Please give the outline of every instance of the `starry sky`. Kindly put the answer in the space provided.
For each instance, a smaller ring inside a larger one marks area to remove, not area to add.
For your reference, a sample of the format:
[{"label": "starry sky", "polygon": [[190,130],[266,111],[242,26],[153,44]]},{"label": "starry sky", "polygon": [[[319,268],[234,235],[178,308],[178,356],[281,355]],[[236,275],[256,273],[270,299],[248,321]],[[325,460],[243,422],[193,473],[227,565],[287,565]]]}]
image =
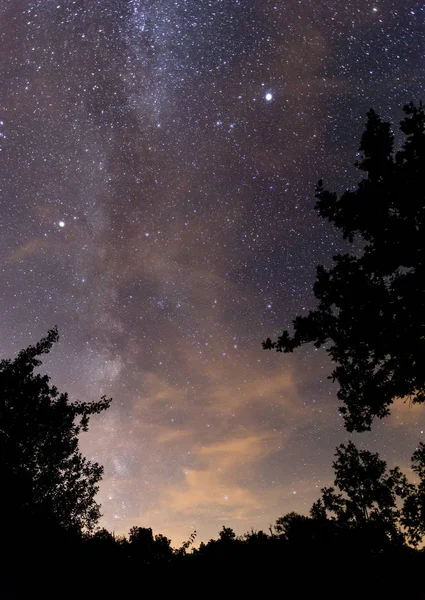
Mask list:
[{"label": "starry sky", "polygon": [[[43,365],[55,383],[74,398],[92,400],[105,393],[115,399],[109,411],[96,419],[81,441],[83,451],[106,466],[99,496],[103,509],[102,525],[121,534],[138,524],[169,536],[176,546],[196,528],[200,540],[215,536],[224,523],[240,534],[251,528],[265,528],[291,509],[305,513],[332,477],[331,463],[335,446],[348,439],[337,410],[336,387],[326,379],[331,369],[324,352],[305,347],[291,356],[262,351],[261,341],[289,326],[294,316],[315,306],[311,287],[317,263],[329,265],[333,254],[345,247],[338,233],[314,213],[314,186],[319,178],[339,192],[359,181],[354,164],[366,113],[372,106],[386,119],[399,122],[403,103],[424,98],[425,67],[424,2],[409,0],[39,0],[1,0],[0,5],[0,259],[0,355],[7,358],[58,325],[61,339]],[[404,466],[425,429],[425,411],[399,403],[392,416],[366,434],[351,437],[362,446],[380,451],[390,464]]]}]

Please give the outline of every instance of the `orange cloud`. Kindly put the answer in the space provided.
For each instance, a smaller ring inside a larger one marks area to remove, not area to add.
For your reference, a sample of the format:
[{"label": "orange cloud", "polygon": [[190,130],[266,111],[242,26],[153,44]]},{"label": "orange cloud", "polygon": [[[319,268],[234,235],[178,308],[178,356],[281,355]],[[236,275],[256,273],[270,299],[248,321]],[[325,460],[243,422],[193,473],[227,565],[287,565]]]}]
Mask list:
[{"label": "orange cloud", "polygon": [[196,459],[196,467],[184,470],[184,479],[182,483],[164,490],[162,494],[162,504],[167,511],[186,514],[194,513],[201,511],[203,515],[208,514],[212,515],[217,513],[217,508],[223,512],[219,517],[225,516],[237,520],[246,519],[251,512],[260,510],[263,504],[258,495],[248,483],[252,477],[252,469],[263,459],[276,450],[282,442],[281,436],[266,434],[252,433],[243,437],[238,437],[222,442],[218,442],[192,449]]},{"label": "orange cloud", "polygon": [[411,424],[420,420],[424,412],[423,405],[412,403],[409,398],[400,398],[395,400],[395,401],[391,408],[391,413],[388,419],[389,424],[396,427],[404,426],[408,424]]},{"label": "orange cloud", "polygon": [[[211,393],[212,404],[211,405],[211,410],[232,411],[247,403],[257,402],[262,403],[273,401],[275,403],[282,404],[287,408],[292,411],[299,408],[296,396],[296,386],[291,373],[287,370],[283,371],[280,367],[277,372],[272,374],[267,373],[261,374],[251,374],[249,380],[244,380],[238,377],[235,382],[229,379],[229,382],[217,386]],[[223,368],[217,367],[216,373],[219,377],[219,372],[223,372]],[[210,368],[209,376],[215,378],[215,374]]]}]

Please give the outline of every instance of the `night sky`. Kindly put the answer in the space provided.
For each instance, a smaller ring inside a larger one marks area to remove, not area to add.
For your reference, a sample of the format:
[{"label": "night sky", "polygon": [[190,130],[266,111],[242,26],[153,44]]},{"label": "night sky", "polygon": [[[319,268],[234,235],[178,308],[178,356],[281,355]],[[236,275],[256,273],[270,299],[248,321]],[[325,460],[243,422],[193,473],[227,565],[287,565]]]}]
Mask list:
[{"label": "night sky", "polygon": [[[403,104],[425,97],[425,3],[411,0],[37,0],[0,0],[0,200],[0,356],[10,357],[57,325],[61,338],[44,365],[59,388],[82,400],[96,400],[102,393],[115,398],[110,411],[95,419],[81,443],[83,451],[106,466],[100,493],[104,526],[120,534],[139,524],[171,537],[176,546],[196,528],[200,540],[215,536],[224,523],[240,534],[252,527],[265,529],[280,516],[294,509],[305,514],[331,478],[334,447],[348,438],[338,414],[337,386],[326,379],[331,369],[324,352],[307,347],[290,356],[262,351],[261,341],[289,326],[294,315],[314,307],[312,288],[316,264],[330,265],[331,256],[345,247],[338,233],[314,213],[314,186],[319,178],[339,192],[361,178],[353,167],[367,111],[373,106],[384,118],[399,123]],[[425,411],[400,403],[393,414],[369,433],[351,438],[404,468],[417,442],[425,436]]]}]

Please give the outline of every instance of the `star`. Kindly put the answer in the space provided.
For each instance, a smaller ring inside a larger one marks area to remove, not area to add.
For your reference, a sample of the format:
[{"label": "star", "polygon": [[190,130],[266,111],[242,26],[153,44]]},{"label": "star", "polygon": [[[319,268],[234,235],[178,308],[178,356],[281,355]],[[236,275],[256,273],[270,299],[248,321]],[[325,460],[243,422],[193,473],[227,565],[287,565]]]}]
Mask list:
[{"label": "star", "polygon": [[270,92],[269,92],[265,94],[265,99],[267,102],[271,102],[273,99],[273,94]]},{"label": "star", "polygon": [[65,223],[62,219],[58,224],[60,228],[64,228],[65,227]]}]

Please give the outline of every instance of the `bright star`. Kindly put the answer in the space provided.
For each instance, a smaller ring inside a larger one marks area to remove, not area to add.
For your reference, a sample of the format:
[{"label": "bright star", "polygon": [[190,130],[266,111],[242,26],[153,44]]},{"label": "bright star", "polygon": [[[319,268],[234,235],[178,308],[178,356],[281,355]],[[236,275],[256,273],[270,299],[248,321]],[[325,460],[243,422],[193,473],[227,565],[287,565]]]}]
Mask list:
[{"label": "bright star", "polygon": [[62,228],[65,227],[65,222],[63,221],[59,221],[58,225]]},{"label": "bright star", "polygon": [[272,93],[268,92],[267,94],[266,92],[265,99],[268,103],[269,102],[273,99],[273,97]]}]

